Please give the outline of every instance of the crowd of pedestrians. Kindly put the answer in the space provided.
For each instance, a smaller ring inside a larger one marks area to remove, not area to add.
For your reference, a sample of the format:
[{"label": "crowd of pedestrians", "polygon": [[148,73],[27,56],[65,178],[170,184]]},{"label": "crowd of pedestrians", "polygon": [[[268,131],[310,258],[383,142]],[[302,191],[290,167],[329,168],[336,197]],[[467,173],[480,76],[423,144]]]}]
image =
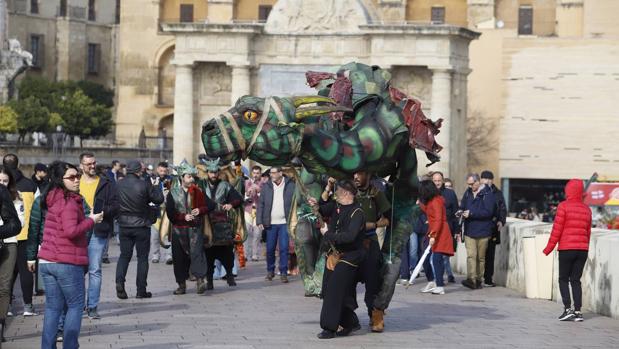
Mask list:
[{"label": "crowd of pedestrians", "polygon": [[[109,167],[99,165],[94,154],[85,152],[76,160],[78,166],[62,161],[36,165],[30,180],[19,170],[19,158],[14,154],[5,154],[0,172],[0,335],[3,340],[6,317],[14,315],[13,286],[19,275],[24,317],[37,315],[32,300],[35,291],[45,294],[42,348],[53,348],[56,341],[63,341],[66,348],[77,348],[83,315],[95,320],[101,318],[98,307],[103,282],[102,263],[109,263],[107,253],[110,240],[116,235],[120,248],[115,278],[116,297],[127,300],[126,277],[134,251],[137,255],[136,298],[152,298],[148,285],[149,262],[171,264],[177,287],[172,293],[179,296],[188,293],[187,281],[195,281],[197,294],[214,289],[214,278],[224,275],[228,286],[236,287],[236,276],[247,260],[257,261],[266,255],[266,281],[272,281],[276,275],[286,284],[293,267],[294,254],[288,230],[297,183],[278,166],[265,171],[255,165],[247,177],[218,160],[203,159],[196,167],[185,161],[174,167],[163,161],[154,168],[136,159],[123,164],[114,160]],[[384,295],[380,295],[381,273],[384,264],[378,232],[390,226],[391,208],[385,182],[368,172],[360,170],[352,178],[337,181],[329,177],[320,198],[308,198],[308,203],[318,211],[322,247],[327,253],[322,291],[323,305],[320,317],[321,339],[346,336],[361,327],[356,313],[356,282],[365,283],[364,299],[372,332],[384,331]],[[504,194],[493,184],[494,176],[490,171],[466,175],[467,188],[459,201],[451,181],[438,171],[422,177],[419,186],[419,209],[415,211],[410,237],[402,252],[401,283],[406,283],[415,267],[421,262],[428,283],[420,292],[438,295],[446,294],[446,284],[456,282],[450,262],[459,242],[463,242],[467,257],[467,274],[461,285],[474,290],[493,286],[494,257],[507,216]],[[582,321],[580,278],[586,261],[591,225],[591,211],[582,203],[583,183],[572,179],[566,187],[566,201],[558,205],[557,216],[545,255],[559,245],[559,284],[565,308],[560,320]],[[569,285],[572,289],[574,306],[572,310]],[[429,252],[422,262],[426,248]]]}]

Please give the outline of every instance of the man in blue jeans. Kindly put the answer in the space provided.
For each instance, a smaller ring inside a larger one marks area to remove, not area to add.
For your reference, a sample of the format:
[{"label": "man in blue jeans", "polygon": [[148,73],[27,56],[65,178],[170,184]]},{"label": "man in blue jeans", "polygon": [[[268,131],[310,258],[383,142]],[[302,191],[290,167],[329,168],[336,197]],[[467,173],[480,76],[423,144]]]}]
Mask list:
[{"label": "man in blue jeans", "polygon": [[80,162],[80,168],[83,174],[80,180],[80,193],[85,199],[87,204],[91,208],[93,213],[104,213],[104,218],[102,222],[95,225],[89,236],[88,252],[89,262],[88,269],[87,312],[89,319],[101,319],[97,309],[100,297],[102,277],[102,257],[108,243],[108,237],[113,230],[114,221],[119,209],[117,192],[114,182],[104,175],[100,175],[96,173],[96,159],[93,153],[82,153],[79,158]]},{"label": "man in blue jeans", "polygon": [[263,185],[258,202],[256,217],[256,223],[260,230],[266,229],[267,251],[267,274],[266,278],[269,282],[274,278],[275,262],[275,251],[278,244],[279,246],[279,267],[281,282],[287,283],[289,240],[287,226],[288,221],[292,204],[292,200],[295,189],[295,183],[288,178],[283,176],[281,168],[277,167],[270,168],[270,180]]}]

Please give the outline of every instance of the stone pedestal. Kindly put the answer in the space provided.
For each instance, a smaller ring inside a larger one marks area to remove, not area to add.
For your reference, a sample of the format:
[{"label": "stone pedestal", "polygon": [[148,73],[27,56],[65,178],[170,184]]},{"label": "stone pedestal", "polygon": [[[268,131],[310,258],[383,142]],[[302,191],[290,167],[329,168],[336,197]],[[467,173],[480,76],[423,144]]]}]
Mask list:
[{"label": "stone pedestal", "polygon": [[193,153],[194,143],[193,116],[194,112],[193,103],[193,64],[176,64],[175,96],[174,100],[175,104],[173,130],[173,163],[177,166],[184,158],[191,163],[194,159]]}]

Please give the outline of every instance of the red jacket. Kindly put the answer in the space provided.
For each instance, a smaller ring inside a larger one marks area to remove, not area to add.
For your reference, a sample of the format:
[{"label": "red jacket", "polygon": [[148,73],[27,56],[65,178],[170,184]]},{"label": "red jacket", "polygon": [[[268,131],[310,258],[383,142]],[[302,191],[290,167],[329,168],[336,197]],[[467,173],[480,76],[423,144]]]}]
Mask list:
[{"label": "red jacket", "polygon": [[88,265],[87,236],[86,232],[93,228],[94,222],[92,219],[85,217],[83,206],[83,198],[78,194],[70,192],[66,198],[63,189],[57,188],[49,192],[46,199],[48,210],[46,215],[44,227],[43,240],[38,256],[43,259],[53,262],[77,265]]},{"label": "red jacket", "polygon": [[543,252],[547,255],[551,253],[557,243],[559,244],[558,250],[588,250],[591,231],[591,226],[592,216],[590,208],[583,203],[583,194],[584,186],[582,180],[576,179],[571,179],[566,185],[565,190],[566,200],[559,204],[557,212],[550,237],[547,245]]},{"label": "red jacket", "polygon": [[442,253],[450,256],[454,255],[453,239],[446,216],[446,211],[443,197],[439,195],[433,198],[425,205],[421,205],[422,210],[425,212],[428,219],[428,235],[430,238],[435,237],[435,242],[432,248],[432,252]]}]

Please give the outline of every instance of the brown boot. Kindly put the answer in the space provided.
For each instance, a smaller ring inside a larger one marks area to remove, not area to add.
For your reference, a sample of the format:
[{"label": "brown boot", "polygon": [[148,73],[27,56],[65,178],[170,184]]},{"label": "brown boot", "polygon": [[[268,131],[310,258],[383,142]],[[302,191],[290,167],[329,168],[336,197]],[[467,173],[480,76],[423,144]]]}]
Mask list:
[{"label": "brown boot", "polygon": [[185,282],[177,284],[180,286],[172,293],[175,295],[181,295],[186,294],[186,283],[183,283]]},{"label": "brown boot", "polygon": [[206,284],[204,278],[198,278],[197,281],[197,294],[203,294],[206,290]]},{"label": "brown boot", "polygon": [[372,310],[371,329],[372,332],[383,332],[384,328],[384,311],[376,308]]}]

